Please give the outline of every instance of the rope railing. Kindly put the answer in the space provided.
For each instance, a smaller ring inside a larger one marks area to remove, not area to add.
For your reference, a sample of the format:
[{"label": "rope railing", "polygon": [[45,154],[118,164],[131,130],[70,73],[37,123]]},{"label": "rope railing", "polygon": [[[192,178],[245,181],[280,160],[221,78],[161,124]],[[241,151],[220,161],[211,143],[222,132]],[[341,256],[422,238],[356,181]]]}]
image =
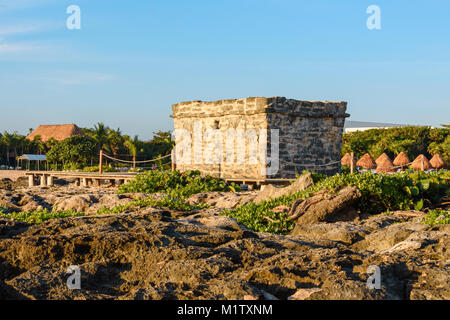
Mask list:
[{"label": "rope railing", "polygon": [[341,163],[341,160],[337,161],[324,164],[319,165],[315,164],[297,164],[295,165],[306,167],[322,167],[329,166],[335,164]]},{"label": "rope railing", "polygon": [[[103,156],[108,159],[121,163],[132,164],[134,165],[139,164],[153,163],[167,158],[172,157],[172,170],[175,170],[175,164],[174,159],[175,155],[173,149],[171,154],[170,154],[153,159],[141,161],[137,161],[123,160],[112,156],[105,153],[101,151],[100,162]],[[330,162],[323,164],[316,164],[312,163],[304,164],[296,164],[296,166],[308,168],[314,168],[327,167],[338,164],[342,166],[342,159],[336,161]],[[393,170],[402,169],[409,166],[414,163],[414,161],[406,164],[394,166],[378,166],[378,168],[386,170]],[[361,168],[361,166],[357,166],[353,156],[353,151],[352,153],[352,158],[350,167],[352,174],[354,169]],[[218,174],[220,177],[224,172],[222,171],[211,171],[207,173],[215,175]],[[100,172],[102,171],[100,167]]]},{"label": "rope railing", "polygon": [[385,167],[381,167],[384,168],[393,169],[397,169],[409,166],[410,165],[414,163],[412,162],[402,165],[395,166]]},{"label": "rope railing", "polygon": [[119,159],[108,155],[109,154],[103,153],[103,156],[111,160],[123,163],[136,164],[141,164],[155,162],[166,158],[171,157],[171,154],[157,158],[149,160],[141,161],[132,161]]},{"label": "rope railing", "polygon": [[[401,169],[409,166],[410,165],[411,165],[415,162],[410,162],[408,163],[403,165],[393,166],[381,166],[381,168],[386,169]],[[358,167],[360,167],[359,165]]]}]

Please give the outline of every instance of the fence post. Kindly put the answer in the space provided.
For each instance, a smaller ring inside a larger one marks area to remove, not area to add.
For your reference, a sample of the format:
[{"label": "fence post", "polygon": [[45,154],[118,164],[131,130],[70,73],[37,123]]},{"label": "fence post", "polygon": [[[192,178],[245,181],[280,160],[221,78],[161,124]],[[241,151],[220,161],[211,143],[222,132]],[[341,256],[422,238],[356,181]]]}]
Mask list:
[{"label": "fence post", "polygon": [[351,155],[351,164],[350,169],[352,175],[354,172],[354,165],[355,167],[354,160],[354,152],[352,152]]},{"label": "fence post", "polygon": [[175,149],[173,148],[171,152],[171,170],[174,171],[175,171]]},{"label": "fence post", "polygon": [[102,164],[103,162],[103,151],[101,148],[99,158],[99,173],[102,174],[103,172]]}]

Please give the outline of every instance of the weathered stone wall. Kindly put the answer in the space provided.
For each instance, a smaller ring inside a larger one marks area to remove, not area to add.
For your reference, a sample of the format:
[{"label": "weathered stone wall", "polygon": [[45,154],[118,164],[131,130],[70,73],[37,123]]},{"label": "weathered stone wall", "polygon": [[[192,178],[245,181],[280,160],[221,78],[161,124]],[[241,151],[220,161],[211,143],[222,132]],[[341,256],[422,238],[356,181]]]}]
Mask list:
[{"label": "weathered stone wall", "polygon": [[[191,146],[188,157],[191,163],[181,163],[177,158],[177,169],[181,171],[192,170],[199,170],[206,174],[228,178],[253,178],[257,179],[272,178],[291,178],[306,169],[329,174],[336,172],[340,167],[339,163],[323,166],[328,163],[339,161],[343,127],[346,114],[346,102],[314,102],[291,100],[279,97],[271,98],[264,98],[258,97],[233,100],[223,100],[211,102],[196,101],[179,103],[172,106],[175,130],[183,129],[190,134]],[[267,174],[269,169],[274,163],[266,163],[265,157],[260,157],[261,151],[271,157],[271,144],[270,133],[271,129],[279,129],[279,153],[280,167],[276,174]],[[234,158],[226,153],[227,145],[231,141],[230,128],[239,134],[241,129],[246,135],[245,144],[233,143]],[[216,138],[211,132],[221,132],[222,140]],[[216,130],[210,132],[212,140],[208,139],[208,135],[204,136],[208,129]],[[221,154],[220,161],[214,161],[214,156]],[[245,163],[238,163],[238,156],[242,156]],[[223,152],[219,151],[215,154],[212,150],[219,150],[221,145]],[[263,133],[268,130],[268,139]],[[258,158],[251,157],[250,154],[256,154]],[[197,145],[194,141],[200,141]]]},{"label": "weathered stone wall", "polygon": [[280,129],[280,169],[276,178],[291,178],[305,170],[331,175],[339,171],[340,167],[340,152],[342,144],[342,136],[345,119],[348,115],[346,112],[347,102],[324,102],[292,100],[278,97],[273,99],[271,105],[267,111],[269,129]]}]

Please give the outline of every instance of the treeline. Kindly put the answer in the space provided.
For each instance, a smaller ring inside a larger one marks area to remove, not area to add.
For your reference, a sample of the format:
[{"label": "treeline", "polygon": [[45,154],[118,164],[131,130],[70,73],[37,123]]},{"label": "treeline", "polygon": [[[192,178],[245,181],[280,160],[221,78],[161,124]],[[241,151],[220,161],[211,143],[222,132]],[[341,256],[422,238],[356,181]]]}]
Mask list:
[{"label": "treeline", "polygon": [[372,129],[364,131],[360,131],[344,134],[343,139],[342,155],[347,153],[354,152],[355,158],[359,159],[366,153],[370,154],[375,158],[379,157],[384,152],[393,159],[401,152],[405,152],[411,160],[415,159],[418,155],[423,154],[429,158],[436,153],[441,155],[446,162],[450,164],[450,125],[443,125],[443,128],[438,128],[411,126],[382,129]]},{"label": "treeline", "polygon": [[[82,128],[86,136],[74,136],[60,142],[53,139],[43,142],[38,135],[31,141],[24,136],[17,133],[0,132],[0,165],[17,166],[17,156],[24,154],[46,154],[50,163],[97,164],[99,149],[103,150],[114,157],[131,161],[152,159],[169,154],[174,144],[171,138],[171,132],[157,131],[151,140],[145,141],[141,140],[136,136],[132,137],[122,133],[120,129],[113,129],[101,123],[99,123],[92,128]],[[441,155],[446,162],[450,164],[450,125],[443,125],[443,128],[436,128],[412,126],[383,129],[374,129],[344,134],[343,139],[342,154],[354,152],[357,159],[368,153],[376,158],[386,152],[392,159],[402,151],[412,160],[420,154],[425,154],[428,158],[437,153]]]},{"label": "treeline", "polygon": [[17,156],[24,154],[46,154],[49,163],[92,165],[97,164],[99,151],[101,149],[112,156],[130,161],[152,159],[169,153],[174,144],[171,138],[171,132],[160,131],[156,132],[151,140],[146,141],[140,140],[137,135],[133,137],[122,133],[120,129],[113,129],[101,123],[97,123],[93,128],[81,128],[85,135],[76,135],[59,142],[54,139],[43,142],[38,135],[31,141],[24,136],[17,133],[0,133],[0,164],[11,166],[17,166]]},{"label": "treeline", "polygon": [[[35,139],[31,141],[25,138],[26,136],[16,133],[8,133],[6,130],[4,133],[0,133],[0,165],[16,166],[16,157],[25,154],[39,154],[44,153],[47,148],[39,139]],[[30,133],[33,131],[30,129]]]}]

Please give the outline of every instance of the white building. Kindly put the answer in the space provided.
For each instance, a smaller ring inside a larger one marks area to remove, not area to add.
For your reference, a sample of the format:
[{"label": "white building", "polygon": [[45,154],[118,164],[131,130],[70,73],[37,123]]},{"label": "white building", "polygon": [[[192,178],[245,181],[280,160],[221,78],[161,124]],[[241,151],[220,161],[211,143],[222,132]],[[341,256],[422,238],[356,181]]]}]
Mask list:
[{"label": "white building", "polygon": [[371,122],[353,121],[345,121],[344,129],[344,133],[349,133],[357,131],[363,131],[371,129],[379,129],[384,128],[401,127],[407,126],[409,125],[402,124],[380,123]]}]

